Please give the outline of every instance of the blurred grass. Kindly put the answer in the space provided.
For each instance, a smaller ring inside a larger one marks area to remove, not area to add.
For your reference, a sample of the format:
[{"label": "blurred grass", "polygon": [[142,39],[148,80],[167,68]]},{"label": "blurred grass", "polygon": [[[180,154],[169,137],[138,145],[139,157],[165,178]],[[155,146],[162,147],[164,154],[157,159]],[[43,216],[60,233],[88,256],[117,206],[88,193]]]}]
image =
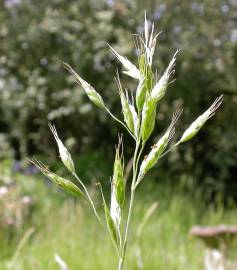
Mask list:
[{"label": "blurred grass", "polygon": [[[17,244],[30,227],[35,227],[35,232],[23,247],[15,261],[12,269],[16,270],[49,269],[53,270],[59,269],[54,260],[54,254],[58,253],[68,264],[70,270],[79,269],[88,270],[116,269],[117,259],[114,255],[110,241],[105,231],[97,222],[85,202],[73,200],[57,190],[54,186],[45,184],[41,177],[30,176],[24,177],[18,175],[19,183],[24,183],[26,192],[31,192],[35,204],[32,215],[15,238],[10,241],[3,238],[0,244],[0,270],[6,270],[13,255]],[[197,224],[210,225],[221,223],[237,224],[236,205],[224,206],[221,199],[217,200],[213,203],[206,204],[202,192],[198,190],[186,192],[181,185],[167,185],[164,180],[159,184],[154,184],[152,179],[147,178],[138,189],[133,217],[126,269],[138,269],[135,254],[139,246],[141,250],[145,269],[172,269],[179,270],[184,269],[197,270],[203,268],[202,264],[204,245],[198,240],[189,236],[190,227]],[[159,207],[148,223],[139,242],[136,239],[136,230],[146,211],[154,201],[159,201]],[[99,207],[101,201],[95,196]]]}]

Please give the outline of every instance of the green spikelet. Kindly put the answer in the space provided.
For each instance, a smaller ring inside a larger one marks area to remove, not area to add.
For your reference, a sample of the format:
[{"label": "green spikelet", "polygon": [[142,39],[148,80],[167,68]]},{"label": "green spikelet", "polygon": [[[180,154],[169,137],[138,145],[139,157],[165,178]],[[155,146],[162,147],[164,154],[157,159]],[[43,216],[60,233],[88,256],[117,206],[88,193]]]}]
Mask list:
[{"label": "green spikelet", "polygon": [[119,90],[119,93],[121,101],[122,110],[124,118],[124,120],[128,127],[130,131],[134,134],[135,128],[134,129],[134,124],[133,115],[130,109],[130,103],[129,105],[128,95],[125,95],[124,91],[123,91],[119,77],[116,79]]},{"label": "green spikelet", "polygon": [[75,77],[77,83],[82,86],[88,97],[94,104],[100,108],[105,108],[105,105],[103,100],[99,93],[88,83],[77,74],[69,64],[64,63],[65,68]]},{"label": "green spikelet", "polygon": [[143,75],[142,79],[141,79],[137,88],[136,95],[136,103],[138,111],[138,112],[142,111],[146,97],[146,93],[151,91],[154,82],[153,78],[153,74],[150,66],[147,64],[146,57],[144,54],[142,54],[139,59],[139,68],[141,72]]},{"label": "green spikelet", "polygon": [[210,119],[215,113],[218,108],[219,108],[223,101],[223,95],[222,95],[218,97],[210,107],[209,109],[208,109],[201,115],[186,129],[181,138],[179,142],[180,143],[186,142],[192,139],[199,131],[204,125],[208,119]]},{"label": "green spikelet", "polygon": [[100,182],[98,185],[100,189],[102,197],[104,210],[105,214],[106,221],[108,230],[112,241],[114,245],[117,249],[118,246],[119,240],[117,229],[115,224],[110,214],[110,212],[105,200],[103,193],[102,188],[100,184]]},{"label": "green spikelet", "polygon": [[141,135],[143,142],[146,142],[150,136],[153,130],[155,125],[156,111],[156,104],[155,100],[151,97],[149,93],[147,93],[146,98],[146,99],[142,112],[141,132]]},{"label": "green spikelet", "polygon": [[52,172],[42,163],[36,160],[32,160],[31,162],[50,180],[60,187],[61,189],[70,194],[77,197],[84,197],[84,195],[80,188],[72,182],[61,177]]},{"label": "green spikelet", "polygon": [[118,147],[116,148],[116,152],[114,164],[114,168],[112,184],[115,191],[115,193],[116,199],[120,207],[123,208],[125,199],[125,189],[124,170],[124,166],[121,149],[122,145],[122,138],[120,138]]}]

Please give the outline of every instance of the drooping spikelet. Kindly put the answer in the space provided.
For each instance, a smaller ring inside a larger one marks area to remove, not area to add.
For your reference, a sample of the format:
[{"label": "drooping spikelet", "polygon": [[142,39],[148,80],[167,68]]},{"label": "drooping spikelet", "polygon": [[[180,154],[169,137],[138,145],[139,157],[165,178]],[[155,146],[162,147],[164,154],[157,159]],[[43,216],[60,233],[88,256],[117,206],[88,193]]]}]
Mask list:
[{"label": "drooping spikelet", "polygon": [[59,138],[55,126],[49,123],[49,127],[52,133],[53,134],[58,146],[60,157],[62,161],[66,167],[70,172],[74,173],[75,171],[74,163],[70,154],[67,149]]},{"label": "drooping spikelet", "polygon": [[65,63],[64,64],[65,68],[75,77],[77,83],[82,86],[90,100],[97,106],[101,108],[104,108],[105,106],[104,102],[102,98],[98,92],[88,83],[77,74],[69,64]]},{"label": "drooping spikelet", "polygon": [[47,178],[56,184],[63,190],[68,193],[77,197],[84,197],[84,195],[80,188],[72,182],[61,177],[49,170],[46,165],[45,166],[42,162],[35,160],[31,160],[31,161]]},{"label": "drooping spikelet", "polygon": [[125,57],[121,55],[114,49],[109,45],[110,48],[112,52],[121,63],[124,67],[126,70],[122,72],[126,74],[128,74],[127,75],[136,79],[141,80],[142,78],[142,76],[138,68],[133,64]]}]

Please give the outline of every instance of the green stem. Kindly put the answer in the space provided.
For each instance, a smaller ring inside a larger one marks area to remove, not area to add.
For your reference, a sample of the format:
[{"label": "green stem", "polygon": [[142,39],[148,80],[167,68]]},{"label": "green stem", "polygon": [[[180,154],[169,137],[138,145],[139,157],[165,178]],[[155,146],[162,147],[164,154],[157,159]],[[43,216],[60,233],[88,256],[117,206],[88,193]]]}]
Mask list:
[{"label": "green stem", "polygon": [[144,149],[145,143],[143,142],[140,150],[137,158],[136,167],[136,171],[138,168],[138,166],[141,155]]},{"label": "green stem", "polygon": [[75,171],[73,174],[73,175],[77,180],[83,188],[90,203],[94,212],[94,213],[96,216],[99,222],[102,224],[102,222],[98,214],[94,204],[90,196],[89,192],[88,192],[86,187],[82,181],[81,180],[76,173]]},{"label": "green stem", "polygon": [[137,174],[137,168],[138,158],[137,158],[139,146],[140,146],[140,142],[136,142],[136,146],[134,154],[133,165],[133,178],[131,186],[131,194],[129,206],[127,221],[125,229],[124,239],[121,254],[122,255],[119,261],[119,263],[118,270],[122,270],[123,268],[125,258],[127,242],[128,240],[129,227],[132,213],[134,201],[135,193],[135,186]]},{"label": "green stem", "polygon": [[119,258],[119,261],[118,270],[122,270],[123,266],[123,259],[121,258]]},{"label": "green stem", "polygon": [[112,114],[110,110],[106,107],[105,108],[106,110],[112,118],[123,126],[133,138],[134,139],[136,139],[134,136],[125,124],[121,121],[115,116]]},{"label": "green stem", "polygon": [[160,158],[164,157],[166,155],[170,152],[174,150],[180,143],[181,142],[178,142],[172,146],[159,157]]}]

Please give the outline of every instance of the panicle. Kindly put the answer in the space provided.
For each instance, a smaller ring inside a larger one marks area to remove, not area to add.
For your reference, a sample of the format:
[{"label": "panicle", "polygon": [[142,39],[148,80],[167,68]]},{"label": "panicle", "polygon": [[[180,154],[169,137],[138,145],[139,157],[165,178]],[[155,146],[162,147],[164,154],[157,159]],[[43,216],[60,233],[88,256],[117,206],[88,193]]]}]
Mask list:
[{"label": "panicle", "polygon": [[99,93],[88,83],[77,74],[72,68],[69,64],[64,63],[65,68],[75,77],[77,83],[82,86],[90,100],[97,106],[101,108],[105,108],[105,105],[103,100]]},{"label": "panicle", "polygon": [[180,143],[186,142],[187,141],[191,139],[196,135],[206,122],[209,119],[213,116],[222,103],[223,101],[223,95],[222,95],[217,98],[216,99],[212,105],[201,115],[186,129],[181,138],[179,142]]},{"label": "panicle", "polygon": [[63,163],[66,167],[71,173],[74,173],[75,171],[74,163],[70,154],[67,149],[59,138],[56,130],[55,126],[49,123],[49,127],[52,133],[53,134],[58,146],[60,157]]},{"label": "panicle", "polygon": [[141,80],[142,78],[142,76],[138,68],[133,64],[125,57],[124,57],[121,55],[114,49],[109,45],[110,49],[112,52],[121,63],[124,67],[126,70],[122,72],[126,74],[128,74],[127,75],[136,79]]},{"label": "panicle", "polygon": [[164,96],[166,92],[168,85],[170,76],[175,72],[174,68],[176,60],[176,56],[179,51],[176,51],[173,57],[164,73],[157,83],[155,85],[151,92],[151,96],[156,100],[156,102],[160,101]]}]

